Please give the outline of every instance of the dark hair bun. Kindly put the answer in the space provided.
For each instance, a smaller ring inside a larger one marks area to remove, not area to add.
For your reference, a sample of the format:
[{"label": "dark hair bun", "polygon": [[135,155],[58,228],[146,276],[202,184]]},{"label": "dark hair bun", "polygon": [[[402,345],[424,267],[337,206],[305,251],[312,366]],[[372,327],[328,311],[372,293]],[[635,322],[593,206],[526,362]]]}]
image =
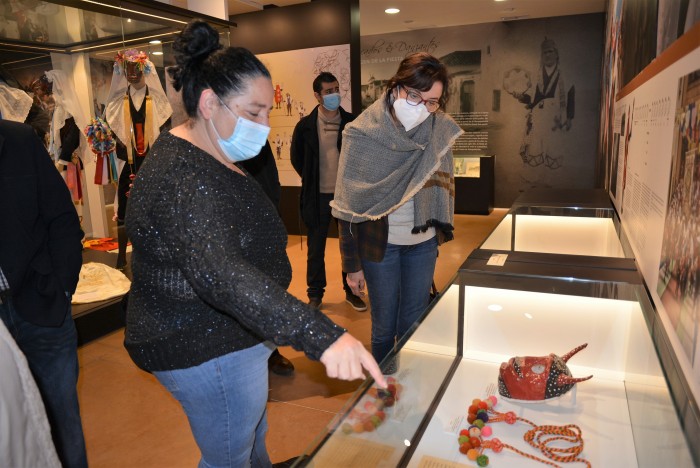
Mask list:
[{"label": "dark hair bun", "polygon": [[222,48],[222,46],[219,42],[219,35],[209,24],[202,20],[195,19],[189,22],[175,40],[173,46],[175,53],[175,58],[178,65],[185,70],[195,67],[209,56],[213,52]]}]

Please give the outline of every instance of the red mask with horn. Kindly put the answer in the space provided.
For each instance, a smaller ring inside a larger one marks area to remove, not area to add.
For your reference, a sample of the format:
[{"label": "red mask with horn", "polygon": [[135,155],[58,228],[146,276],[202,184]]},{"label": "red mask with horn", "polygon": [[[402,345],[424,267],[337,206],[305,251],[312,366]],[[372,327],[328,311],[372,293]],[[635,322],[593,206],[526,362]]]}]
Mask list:
[{"label": "red mask with horn", "polygon": [[575,384],[592,378],[592,376],[580,378],[574,378],[566,364],[571,357],[588,346],[583,344],[561,357],[554,354],[540,357],[513,357],[506,363],[501,363],[498,382],[499,392],[503,397],[529,401],[540,401],[563,395],[571,389]]}]

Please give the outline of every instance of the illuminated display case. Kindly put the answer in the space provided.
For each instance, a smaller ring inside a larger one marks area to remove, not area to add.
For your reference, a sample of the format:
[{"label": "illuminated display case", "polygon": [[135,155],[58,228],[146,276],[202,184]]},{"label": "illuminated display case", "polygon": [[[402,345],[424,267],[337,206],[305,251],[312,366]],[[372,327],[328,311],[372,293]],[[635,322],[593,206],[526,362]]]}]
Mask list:
[{"label": "illuminated display case", "polygon": [[495,187],[495,155],[484,155],[462,154],[457,152],[453,155],[454,165],[455,187],[455,214],[490,214],[494,207]]},{"label": "illuminated display case", "polygon": [[[398,398],[373,424],[362,423],[375,410],[377,399],[371,380],[364,383],[338,418],[333,421],[295,465],[316,467],[371,466],[450,467],[478,465],[459,452],[458,433],[469,426],[466,413],[473,399],[495,394],[499,399],[496,409],[502,412],[510,411],[539,425],[576,425],[581,428],[584,447],[581,456],[595,466],[694,466],[693,456],[680,422],[650,330],[654,329],[655,312],[637,270],[572,267],[570,277],[560,277],[555,265],[542,262],[525,265],[528,254],[517,253],[498,271],[489,271],[485,259],[469,257],[449,287],[398,345],[399,370],[395,375]],[[526,403],[500,398],[498,387],[499,366],[514,356],[562,356],[583,343],[589,345],[567,361],[574,377],[594,376],[558,398]],[[501,422],[489,423],[495,437],[523,452],[545,459],[544,455],[528,445],[523,437],[530,426],[519,421],[512,425]],[[499,453],[486,450],[490,466],[543,466],[539,463],[507,449]]]},{"label": "illuminated display case", "polygon": [[[233,23],[183,9],[165,3],[140,0],[70,0],[58,1],[13,0],[0,10],[0,45],[2,52],[0,63],[0,82],[24,91],[34,99],[34,104],[23,122],[33,126],[48,147],[52,133],[50,104],[36,96],[32,84],[39,81],[46,72],[56,70],[65,75],[64,85],[68,88],[58,94],[75,93],[78,106],[80,116],[72,115],[80,132],[94,116],[104,117],[114,71],[114,61],[117,53],[132,48],[145,53],[153,65],[164,89],[168,90],[165,68],[174,64],[172,43],[185,24],[194,16],[203,18],[221,34],[221,42],[228,45],[230,28],[235,27]],[[115,184],[95,184],[96,160],[85,139],[74,153],[81,161],[82,172],[81,176],[82,198],[76,205],[85,233],[91,237],[106,237],[114,234],[109,232],[109,220],[114,212],[110,208],[114,199]],[[177,123],[174,114],[171,123]]]},{"label": "illuminated display case", "polygon": [[513,205],[508,213],[480,247],[482,249],[525,252],[535,252],[543,254],[557,254],[604,257],[609,258],[632,258],[631,247],[621,227],[619,218],[606,194],[596,190],[538,190],[524,193]]}]

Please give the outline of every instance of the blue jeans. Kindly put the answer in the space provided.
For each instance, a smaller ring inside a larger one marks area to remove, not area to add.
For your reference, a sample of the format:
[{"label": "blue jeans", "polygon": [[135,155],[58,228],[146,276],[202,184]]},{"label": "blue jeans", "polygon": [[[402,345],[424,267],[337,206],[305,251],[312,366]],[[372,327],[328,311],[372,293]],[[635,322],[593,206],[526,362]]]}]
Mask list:
[{"label": "blue jeans", "polygon": [[408,331],[429,305],[431,288],[437,255],[437,237],[415,245],[400,245],[388,244],[382,262],[361,261],[371,304],[371,347],[374,358],[379,362],[394,348],[395,343]]},{"label": "blue jeans", "polygon": [[[327,282],[325,268],[325,251],[329,228],[331,222],[338,222],[331,214],[331,208],[329,204],[334,198],[334,194],[320,193],[319,222],[318,226],[307,226],[307,294],[309,298],[323,299]],[[346,293],[352,293],[347,283],[347,274],[343,271],[342,276],[343,287]]]},{"label": "blue jeans", "polygon": [[72,316],[68,313],[62,325],[58,327],[38,326],[26,321],[17,313],[10,298],[4,298],[0,306],[0,316],[26,358],[43,400],[51,428],[52,436],[59,458],[65,468],[78,468],[87,467],[87,459],[77,393],[77,386],[79,367],[77,353],[77,334]]},{"label": "blue jeans", "polygon": [[154,375],[181,404],[188,418],[193,435],[201,452],[200,468],[229,467],[262,467],[269,468],[271,464],[265,444],[265,437],[267,429],[266,406],[268,391],[268,359],[274,346],[269,343],[262,343],[256,346],[222,356],[193,367],[168,371],[155,371]]}]

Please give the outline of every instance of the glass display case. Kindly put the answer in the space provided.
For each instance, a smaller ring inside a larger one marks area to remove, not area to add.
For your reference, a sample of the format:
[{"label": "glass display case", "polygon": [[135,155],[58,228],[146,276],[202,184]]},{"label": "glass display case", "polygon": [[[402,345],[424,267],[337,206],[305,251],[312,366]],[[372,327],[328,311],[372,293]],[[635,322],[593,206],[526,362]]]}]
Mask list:
[{"label": "glass display case", "polygon": [[463,154],[458,151],[453,155],[454,165],[455,199],[455,214],[479,214],[488,215],[494,209],[495,189],[495,155],[485,155]]},{"label": "glass display case", "polygon": [[[30,124],[44,141],[50,154],[58,160],[51,147],[65,149],[64,138],[75,146],[72,157],[67,157],[65,166],[75,165],[78,169],[69,171],[59,165],[74,194],[74,199],[85,233],[92,237],[114,236],[109,229],[115,190],[114,183],[106,183],[96,176],[97,169],[96,158],[83,137],[78,137],[94,116],[104,118],[114,74],[115,55],[128,49],[136,49],[148,57],[163,88],[168,89],[165,68],[174,64],[172,43],[185,24],[194,16],[204,18],[220,33],[222,44],[229,44],[229,32],[234,23],[183,9],[161,2],[147,2],[140,0],[51,1],[13,0],[0,8],[0,45],[3,49],[0,64],[0,86],[9,86],[18,100],[30,98],[31,107],[10,119]],[[3,109],[4,100],[0,100],[0,111],[7,117],[7,109]],[[8,107],[18,107],[10,101]]]},{"label": "glass display case", "polygon": [[621,226],[620,220],[607,195],[596,190],[587,191],[579,190],[540,190],[525,193],[518,198],[504,218],[482,244],[479,248],[494,250],[605,257],[610,258],[633,258],[632,250]]},{"label": "glass display case", "polygon": [[[654,325],[654,310],[638,273],[631,269],[582,268],[571,277],[561,277],[548,262],[531,265],[523,275],[509,261],[498,273],[485,270],[485,259],[470,257],[447,289],[397,346],[398,367],[388,393],[379,391],[370,379],[362,385],[342,412],[297,462],[296,466],[429,467],[478,466],[460,450],[459,434],[470,427],[468,412],[473,399],[499,398],[495,408],[499,413],[513,412],[518,419],[511,425],[504,422],[486,422],[493,434],[479,436],[482,446],[492,444],[494,437],[511,447],[498,452],[483,448],[489,466],[543,466],[538,459],[557,466],[564,466],[526,443],[523,436],[532,428],[523,418],[540,427],[576,425],[580,429],[583,449],[579,456],[594,466],[659,466],[694,467],[693,453],[685,437],[650,331]],[[505,398],[499,393],[499,374],[502,364],[517,356],[563,356],[584,343],[588,347],[569,357],[567,365],[574,377],[593,377],[574,385],[571,390],[553,398],[528,402]]]}]

